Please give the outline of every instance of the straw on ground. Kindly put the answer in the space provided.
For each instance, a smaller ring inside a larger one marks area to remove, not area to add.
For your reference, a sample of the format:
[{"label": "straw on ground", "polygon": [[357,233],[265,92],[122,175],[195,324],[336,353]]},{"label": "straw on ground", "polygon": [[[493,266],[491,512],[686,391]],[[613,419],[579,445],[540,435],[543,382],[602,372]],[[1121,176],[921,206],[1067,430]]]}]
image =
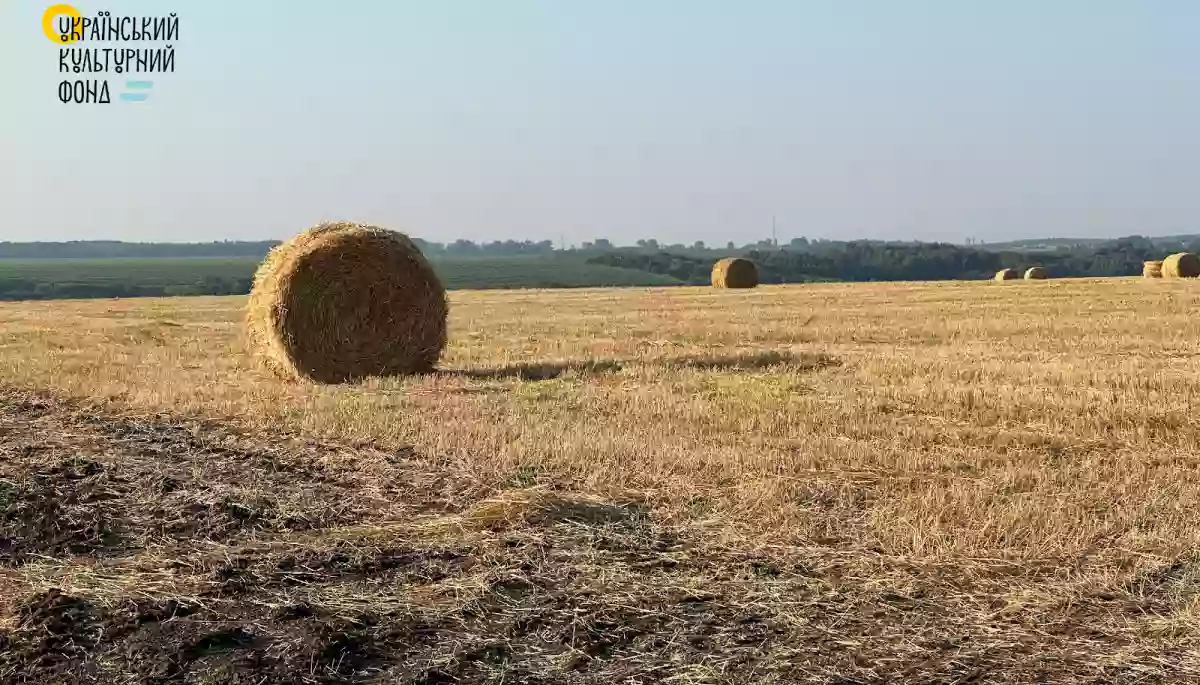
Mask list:
[{"label": "straw on ground", "polygon": [[[118,674],[144,669],[237,669],[248,663],[306,663],[328,683],[364,678],[647,682],[681,672],[698,682],[1196,682],[1200,674],[1200,477],[1194,409],[1200,401],[1200,288],[1178,279],[1147,288],[1140,278],[1058,280],[1053,288],[996,288],[972,282],[763,286],[734,297],[707,288],[455,293],[441,373],[338,386],[285,383],[255,371],[238,336],[242,297],[0,304],[0,381],[82,398],[70,412],[35,397],[0,401],[0,491],[22,535],[0,532],[34,551],[0,577],[0,607],[12,655],[58,644],[96,650]],[[119,532],[115,542],[94,534],[100,522]]]}]

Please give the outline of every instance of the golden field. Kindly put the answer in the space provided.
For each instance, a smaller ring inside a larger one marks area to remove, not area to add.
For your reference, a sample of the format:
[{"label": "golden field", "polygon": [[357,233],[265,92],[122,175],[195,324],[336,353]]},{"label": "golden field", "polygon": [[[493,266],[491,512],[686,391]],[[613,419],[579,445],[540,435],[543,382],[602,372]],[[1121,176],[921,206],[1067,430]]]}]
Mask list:
[{"label": "golden field", "polygon": [[[85,433],[82,415],[131,422],[173,421],[338,448],[322,461],[374,500],[358,514],[300,531],[251,526],[205,544],[153,534],[119,555],[42,555],[0,573],[13,626],[24,598],[52,587],[111,609],[132,596],[177,597],[204,604],[208,571],[163,579],[147,562],[187,554],[228,558],[260,544],[325,546],[354,536],[468,546],[478,552],[504,535],[553,537],[532,514],[572,502],[642,511],[646,527],[689,545],[659,550],[676,564],[712,558],[679,578],[644,582],[627,562],[580,553],[574,573],[639,598],[632,588],[711,587],[728,607],[757,606],[782,626],[777,650],[724,663],[722,646],[689,647],[684,657],[630,642],[589,655],[586,668],[533,659],[510,636],[504,665],[454,673],[461,682],[593,682],[651,682],[668,676],[661,668],[610,670],[658,650],[683,682],[963,682],[1114,682],[1190,682],[1200,674],[1200,421],[1200,287],[1188,281],[1125,279],[766,286],[744,292],[690,288],[451,292],[450,343],[437,374],[346,386],[316,386],[265,377],[246,355],[239,337],[242,297],[0,304],[0,381],[13,397],[50,397],[75,413],[44,430]],[[497,568],[520,569],[504,560],[472,566],[443,605],[432,599],[448,580],[417,589],[337,590],[365,606],[388,602],[456,611],[485,595]],[[269,480],[222,479],[202,462],[190,463],[201,501],[271,495]],[[349,671],[312,672],[309,682],[408,682],[397,660]],[[405,493],[423,493],[442,504],[414,509],[387,488],[410,472],[422,474]],[[276,497],[274,506],[327,511],[332,503],[311,492]],[[786,570],[758,580],[732,572],[749,554]],[[49,462],[9,458],[8,482],[30,477]],[[566,518],[552,525],[603,528],[613,522]],[[267,591],[277,605],[301,589]],[[472,634],[485,641],[508,630],[479,628]],[[824,607],[806,619],[794,604]],[[379,456],[404,454],[403,467]]]}]

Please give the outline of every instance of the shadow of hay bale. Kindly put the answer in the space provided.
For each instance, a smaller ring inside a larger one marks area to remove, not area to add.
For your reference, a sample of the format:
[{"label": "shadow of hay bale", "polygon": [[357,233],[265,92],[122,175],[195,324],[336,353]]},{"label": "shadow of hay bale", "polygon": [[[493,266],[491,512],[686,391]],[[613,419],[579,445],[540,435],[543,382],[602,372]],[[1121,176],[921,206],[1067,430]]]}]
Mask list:
[{"label": "shadow of hay bale", "polygon": [[614,360],[581,360],[576,361],[525,363],[492,368],[476,369],[446,369],[438,372],[445,375],[464,377],[479,380],[496,380],[514,378],[522,380],[549,380],[557,378],[569,371],[580,373],[610,373],[620,371],[623,367],[622,363]]},{"label": "shadow of hay bale", "polygon": [[780,366],[789,366],[805,371],[841,366],[842,362],[839,358],[824,354],[810,353],[799,354],[783,351],[764,351],[723,355],[692,355],[656,358],[648,360],[571,360],[558,362],[524,363],[493,368],[471,369],[445,369],[435,372],[442,375],[480,380],[518,379],[525,381],[540,381],[556,379],[568,372],[583,374],[616,373],[632,364],[646,364],[669,368],[706,370],[751,371]]},{"label": "shadow of hay bale", "polygon": [[841,366],[843,362],[839,358],[829,355],[814,353],[803,353],[799,354],[777,351],[754,352],[729,355],[694,355],[666,358],[655,360],[656,364],[672,368],[682,368],[704,370],[760,370],[766,368],[785,365],[795,367],[805,371]]}]

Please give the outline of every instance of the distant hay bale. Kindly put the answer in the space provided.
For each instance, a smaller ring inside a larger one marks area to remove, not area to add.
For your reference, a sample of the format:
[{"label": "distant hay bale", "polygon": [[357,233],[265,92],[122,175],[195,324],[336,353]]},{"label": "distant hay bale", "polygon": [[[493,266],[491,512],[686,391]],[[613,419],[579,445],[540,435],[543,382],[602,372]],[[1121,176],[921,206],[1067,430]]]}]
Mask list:
[{"label": "distant hay bale", "polygon": [[713,287],[720,288],[755,288],[758,284],[758,273],[755,264],[749,260],[741,258],[726,258],[714,263],[711,278]]},{"label": "distant hay bale", "polygon": [[1015,269],[1007,268],[997,272],[994,278],[999,281],[1018,279],[1018,273]]},{"label": "distant hay bale", "polygon": [[272,249],[257,271],[246,311],[246,336],[249,349],[267,369],[283,377],[306,379],[321,383],[341,383],[373,376],[400,375],[432,371],[445,345],[448,307],[444,288],[420,249],[404,234],[372,226],[331,221],[313,227]]},{"label": "distant hay bale", "polygon": [[1189,252],[1180,252],[1169,256],[1163,260],[1161,271],[1164,278],[1191,278],[1200,276],[1200,258]]},{"label": "distant hay bale", "polygon": [[1161,260],[1144,261],[1143,276],[1147,278],[1163,278],[1163,261]]},{"label": "distant hay bale", "polygon": [[1046,269],[1039,266],[1035,266],[1027,269],[1024,274],[1024,280],[1046,279],[1048,276]]}]

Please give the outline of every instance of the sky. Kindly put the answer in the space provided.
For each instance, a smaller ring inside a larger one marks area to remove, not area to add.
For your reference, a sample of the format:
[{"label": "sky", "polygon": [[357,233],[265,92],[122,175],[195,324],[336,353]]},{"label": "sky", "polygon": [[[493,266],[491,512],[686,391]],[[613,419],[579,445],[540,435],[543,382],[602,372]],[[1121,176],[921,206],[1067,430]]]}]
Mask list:
[{"label": "sky", "polygon": [[[373,223],[429,240],[592,240],[726,243],[779,237],[1000,241],[1034,237],[1109,237],[1200,232],[1200,3],[1193,0],[904,0],[571,0],[364,0],[356,1],[114,0],[71,3],[85,16],[160,17],[174,11],[180,18],[174,72],[136,75],[155,82],[145,102],[60,103],[59,82],[83,78],[108,80],[115,101],[128,74],[59,74],[59,49],[40,30],[47,1],[0,0],[0,240],[75,240],[188,241],[281,239],[323,220]],[[163,43],[132,43],[119,47],[162,48]]]}]

